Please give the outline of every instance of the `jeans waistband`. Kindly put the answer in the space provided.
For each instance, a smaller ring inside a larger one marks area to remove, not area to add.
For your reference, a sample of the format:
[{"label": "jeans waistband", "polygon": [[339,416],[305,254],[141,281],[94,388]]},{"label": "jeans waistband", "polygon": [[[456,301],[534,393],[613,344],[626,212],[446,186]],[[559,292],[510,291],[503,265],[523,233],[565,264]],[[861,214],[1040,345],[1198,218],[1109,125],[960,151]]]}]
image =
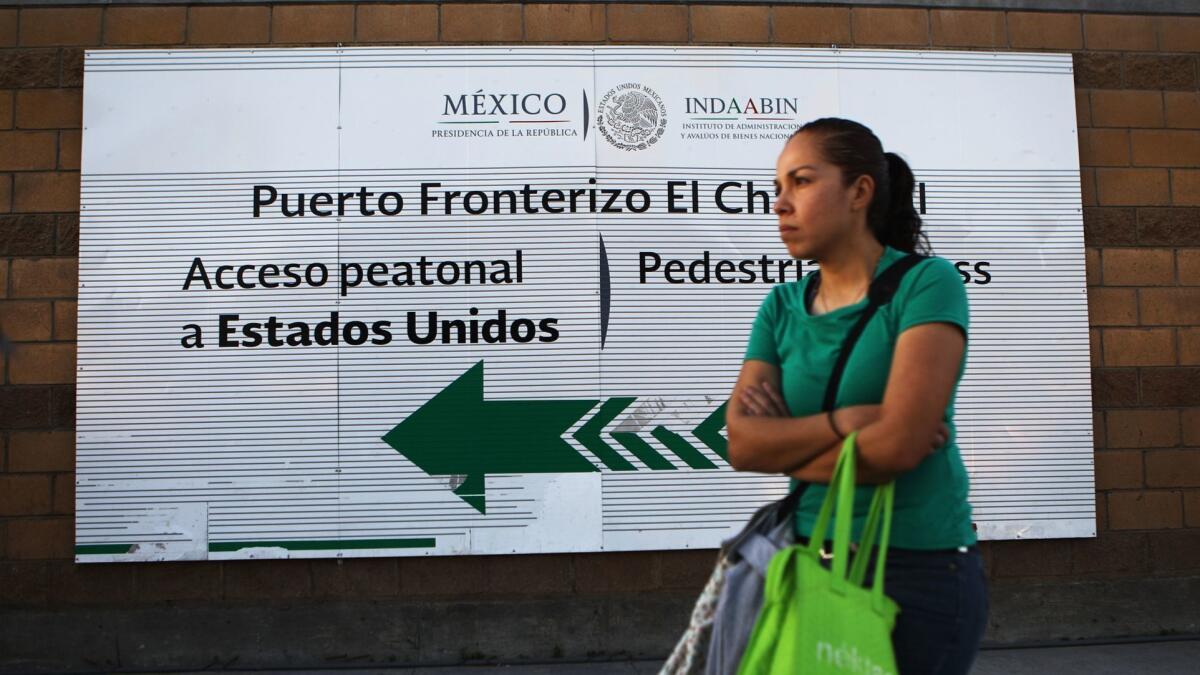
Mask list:
[{"label": "jeans waistband", "polygon": [[[960,554],[978,551],[978,544],[942,549],[914,549],[889,546],[888,551],[889,555],[895,553],[917,555],[925,554],[932,555]],[[820,554],[823,559],[832,559],[832,553],[833,545],[831,540],[826,540],[820,550]],[[810,542],[808,537],[798,536],[797,543],[801,545],[806,545]],[[857,543],[851,542],[849,546],[850,553],[854,553],[858,548]]]}]

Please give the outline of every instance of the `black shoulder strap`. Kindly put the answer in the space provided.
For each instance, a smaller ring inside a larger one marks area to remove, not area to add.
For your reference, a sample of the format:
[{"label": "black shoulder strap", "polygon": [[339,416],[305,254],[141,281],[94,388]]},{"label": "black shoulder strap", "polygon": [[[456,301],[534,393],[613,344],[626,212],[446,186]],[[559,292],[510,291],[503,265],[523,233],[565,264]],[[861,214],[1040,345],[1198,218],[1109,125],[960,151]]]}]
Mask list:
[{"label": "black shoulder strap", "polygon": [[[928,257],[916,253],[912,253],[892,264],[871,282],[868,291],[868,303],[861,316],[848,333],[841,347],[824,395],[822,410],[827,411],[834,409],[836,397],[844,369],[855,345],[868,323],[880,306],[888,304],[897,290],[904,275],[914,266]],[[812,279],[809,283],[814,284],[818,279]],[[815,274],[819,275],[819,269]]]}]

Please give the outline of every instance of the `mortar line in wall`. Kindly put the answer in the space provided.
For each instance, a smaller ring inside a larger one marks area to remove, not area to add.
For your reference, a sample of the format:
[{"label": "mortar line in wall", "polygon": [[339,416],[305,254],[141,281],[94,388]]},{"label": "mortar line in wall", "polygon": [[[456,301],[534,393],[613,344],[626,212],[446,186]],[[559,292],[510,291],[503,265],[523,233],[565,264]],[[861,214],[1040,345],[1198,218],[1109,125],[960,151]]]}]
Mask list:
[{"label": "mortar line in wall", "polygon": [[[608,23],[607,10],[602,11],[602,33],[601,44],[606,42],[608,38]],[[594,49],[592,52],[594,59]],[[594,47],[594,40],[593,45]],[[594,62],[593,65],[594,68]]]},{"label": "mortar line in wall", "polygon": [[[1177,417],[1179,425],[1179,437],[1181,446],[1188,447],[1185,438],[1185,429],[1183,421],[1184,415],[1184,411],[1182,409]],[[1178,339],[1176,342],[1176,350],[1178,356],[1179,346]],[[1180,360],[1177,355],[1176,363],[1180,363]],[[1178,335],[1179,328],[1176,326],[1176,332]],[[1186,508],[1185,510],[1185,521],[1186,519]]]},{"label": "mortar line in wall", "polygon": [[[64,59],[63,54],[65,48],[60,47],[56,49],[55,58],[55,66],[57,69],[57,76],[55,80],[56,86],[63,87],[63,69]],[[16,110],[17,102],[16,97],[17,89],[13,88],[12,93],[11,125],[10,129],[16,130],[17,126]]]},{"label": "mortar line in wall", "polygon": [[[1129,159],[1129,165],[1131,169],[1134,165],[1133,158],[1133,146],[1132,141],[1133,129],[1126,129],[1127,152]],[[1092,137],[1091,140],[1095,141],[1094,135],[1088,134]],[[1168,190],[1169,188],[1170,177],[1168,174]],[[1160,93],[1160,105],[1162,104],[1161,95]]]},{"label": "mortar line in wall", "polygon": [[[613,44],[611,37],[610,28],[611,23],[609,20],[609,4],[604,4],[604,44],[610,45]],[[593,54],[593,70],[594,68],[594,52]]]},{"label": "mortar line in wall", "polygon": [[[1143,391],[1142,368],[1134,368],[1136,388],[1136,400],[1135,405],[1141,407],[1144,400]],[[1141,301],[1139,289],[1135,289],[1135,309],[1137,313],[1138,326],[1141,326]]]},{"label": "mortar line in wall", "polygon": [[1139,467],[1141,474],[1141,485],[1138,489],[1138,491],[1143,492],[1152,489],[1147,484],[1146,476],[1147,477],[1146,469],[1147,467],[1147,456],[1150,449],[1143,447],[1138,447],[1137,450],[1138,451]]},{"label": "mortar line in wall", "polygon": [[[1135,319],[1137,323],[1136,326],[1143,327],[1141,312],[1142,299],[1140,295],[1142,289],[1138,288],[1134,288],[1135,296]],[[1139,388],[1139,401],[1140,399],[1140,386]],[[1139,381],[1140,383],[1140,376]]]}]

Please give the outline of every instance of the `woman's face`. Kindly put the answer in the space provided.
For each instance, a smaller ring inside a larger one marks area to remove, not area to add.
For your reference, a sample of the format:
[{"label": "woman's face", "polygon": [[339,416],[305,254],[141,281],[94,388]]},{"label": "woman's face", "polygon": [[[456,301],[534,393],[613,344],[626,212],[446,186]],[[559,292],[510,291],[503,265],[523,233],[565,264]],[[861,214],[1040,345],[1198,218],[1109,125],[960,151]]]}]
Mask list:
[{"label": "woman's face", "polygon": [[844,186],[842,169],[825,161],[812,133],[799,133],[786,144],[777,161],[775,185],[777,197],[773,208],[777,215],[782,240],[793,258],[818,259],[839,239],[850,236],[860,220],[865,227],[865,215],[873,189],[873,180],[868,176],[861,176],[849,186]]}]

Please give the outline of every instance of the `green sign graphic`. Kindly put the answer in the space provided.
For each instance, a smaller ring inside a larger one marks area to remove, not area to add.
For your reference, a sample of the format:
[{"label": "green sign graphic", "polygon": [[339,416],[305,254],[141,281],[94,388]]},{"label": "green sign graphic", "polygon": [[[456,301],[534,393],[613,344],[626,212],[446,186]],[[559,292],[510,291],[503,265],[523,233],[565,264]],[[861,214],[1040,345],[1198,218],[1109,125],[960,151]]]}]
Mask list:
[{"label": "green sign graphic", "polygon": [[[570,473],[596,472],[601,470],[562,438],[564,434],[601,401],[594,399],[570,400],[486,401],[483,397],[484,363],[479,361],[381,438],[429,475],[462,477],[452,491],[481,513],[486,513],[485,474]],[[591,418],[573,436],[611,471],[629,471],[637,468],[602,438],[601,430],[635,401],[636,397],[613,397],[605,401]],[[681,435],[660,425],[649,433],[692,469],[716,469],[720,468]],[[679,468],[633,431],[613,432],[611,437],[651,470],[675,470]],[[719,405],[694,429],[692,434],[725,460],[726,439],[718,433],[724,425],[725,404]]]}]

